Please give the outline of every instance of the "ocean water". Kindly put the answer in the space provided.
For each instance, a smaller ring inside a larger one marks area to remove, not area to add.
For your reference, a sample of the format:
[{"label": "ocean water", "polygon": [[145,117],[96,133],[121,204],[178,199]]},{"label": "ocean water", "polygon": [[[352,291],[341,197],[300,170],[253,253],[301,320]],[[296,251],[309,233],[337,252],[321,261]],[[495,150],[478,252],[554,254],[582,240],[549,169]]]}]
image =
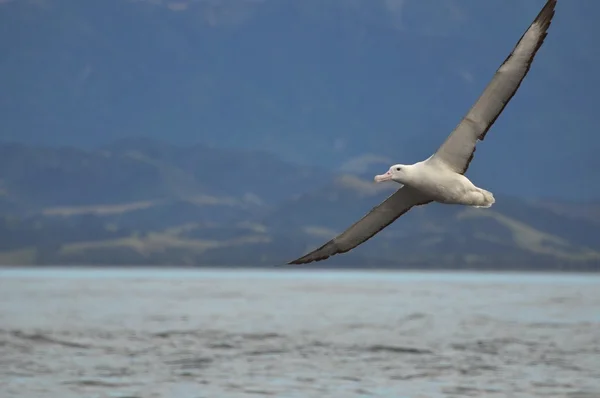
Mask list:
[{"label": "ocean water", "polygon": [[600,275],[582,274],[459,273],[299,271],[108,269],[0,269],[0,398],[160,397],[179,398],[293,397],[342,398],[365,397],[547,397],[600,398]]}]

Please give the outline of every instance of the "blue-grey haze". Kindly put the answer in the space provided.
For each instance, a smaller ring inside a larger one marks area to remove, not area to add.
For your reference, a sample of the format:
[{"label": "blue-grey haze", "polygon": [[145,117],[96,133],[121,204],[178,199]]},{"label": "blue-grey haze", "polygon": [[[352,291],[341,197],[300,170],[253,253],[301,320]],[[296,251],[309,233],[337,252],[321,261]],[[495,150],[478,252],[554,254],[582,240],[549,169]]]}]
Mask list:
[{"label": "blue-grey haze", "polygon": [[[263,1],[144,1],[14,0],[0,2],[0,139],[46,144],[97,147],[127,136],[145,136],[187,145],[191,143],[265,149],[289,160],[333,168],[362,155],[373,154],[408,164],[429,156],[469,108],[538,11],[544,1],[405,0]],[[600,36],[600,3],[593,0],[561,1],[546,41],[521,88],[478,150],[470,176],[491,191],[526,197],[554,197],[581,200],[600,197],[600,185],[592,183],[599,169],[597,123],[600,52],[595,40]]]}]

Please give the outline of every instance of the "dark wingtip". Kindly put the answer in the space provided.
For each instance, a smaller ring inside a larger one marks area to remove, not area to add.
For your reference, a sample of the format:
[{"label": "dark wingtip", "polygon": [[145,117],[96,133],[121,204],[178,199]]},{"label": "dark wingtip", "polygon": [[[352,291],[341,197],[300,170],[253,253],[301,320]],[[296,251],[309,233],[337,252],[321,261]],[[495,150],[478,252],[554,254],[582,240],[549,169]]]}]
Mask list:
[{"label": "dark wingtip", "polygon": [[335,248],[335,241],[336,240],[332,239],[320,247],[305,255],[286,264],[290,265],[294,265],[307,264],[313,262],[321,261],[326,259],[338,253],[343,253],[344,251],[337,250],[328,254],[318,254],[319,252],[323,252],[326,247],[333,244]]},{"label": "dark wingtip", "polygon": [[555,14],[555,8],[558,0],[548,0],[545,5],[540,11],[533,23],[541,26],[544,31],[547,31],[550,25]]},{"label": "dark wingtip", "polygon": [[321,261],[326,259],[330,257],[329,255],[327,256],[316,258],[307,258],[310,254],[306,256],[289,262],[288,261],[287,265],[298,265],[307,264],[313,262]]},{"label": "dark wingtip", "polygon": [[297,259],[289,262],[285,265],[299,265],[309,263],[313,260],[306,260],[305,257],[301,257]]}]

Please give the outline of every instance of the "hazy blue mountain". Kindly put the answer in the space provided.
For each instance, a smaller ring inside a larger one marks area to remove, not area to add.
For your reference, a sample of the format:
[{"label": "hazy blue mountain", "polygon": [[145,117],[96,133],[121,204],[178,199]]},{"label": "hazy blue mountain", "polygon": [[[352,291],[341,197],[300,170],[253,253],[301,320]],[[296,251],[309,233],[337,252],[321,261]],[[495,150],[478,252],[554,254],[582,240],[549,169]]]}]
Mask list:
[{"label": "hazy blue mountain", "polygon": [[[368,169],[368,162],[346,165],[347,171],[331,172],[290,163],[260,151],[171,145],[148,139],[129,139],[115,142],[95,150],[10,144],[0,145],[0,264],[62,264],[272,266],[282,265],[335,236],[393,192],[395,184],[375,184],[361,165]],[[436,204],[415,208],[375,237],[351,252],[311,266],[348,266],[355,267],[600,270],[600,226],[597,204],[534,201],[498,194],[495,206],[486,210]]]},{"label": "hazy blue mountain", "polygon": [[[62,145],[96,148],[131,135],[156,138],[174,143],[263,150],[295,162],[333,168],[368,153],[408,164],[430,155],[469,108],[541,6],[543,1],[364,0],[302,1],[254,0],[172,0],[148,1],[14,0],[0,2],[0,139],[57,146]],[[600,185],[588,183],[596,179],[600,163],[596,155],[599,144],[595,117],[598,101],[589,89],[600,85],[597,69],[600,59],[595,40],[599,35],[600,2],[592,1],[561,1],[547,40],[522,87],[481,146],[469,176],[492,191],[522,197],[540,197],[575,200],[600,197]],[[140,165],[135,185],[151,181],[154,168]],[[118,175],[129,160],[112,162],[114,183],[128,185]],[[123,199],[134,200],[139,191],[134,185],[122,191]],[[100,195],[91,189],[78,199]],[[161,197],[163,187],[157,185],[153,196]],[[103,162],[99,153],[91,162]]]},{"label": "hazy blue mountain", "polygon": [[38,210],[49,207],[110,205],[126,203],[157,204],[172,200],[226,204],[232,201],[240,201],[252,207],[276,203],[281,200],[304,192],[315,184],[323,183],[331,178],[331,172],[313,167],[297,166],[283,161],[271,154],[265,152],[210,148],[200,145],[178,147],[148,139],[124,139],[96,150],[84,150],[71,147],[53,148],[12,143],[0,145],[0,186],[4,205],[30,210]]}]

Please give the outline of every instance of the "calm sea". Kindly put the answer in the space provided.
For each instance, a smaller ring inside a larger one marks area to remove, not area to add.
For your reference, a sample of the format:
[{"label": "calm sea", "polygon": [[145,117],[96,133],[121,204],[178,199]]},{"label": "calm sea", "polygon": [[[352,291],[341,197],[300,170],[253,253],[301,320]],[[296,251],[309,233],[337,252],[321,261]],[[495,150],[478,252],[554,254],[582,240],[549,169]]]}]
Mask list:
[{"label": "calm sea", "polygon": [[458,273],[297,271],[110,269],[0,269],[0,398],[25,397],[113,397],[225,398],[246,397],[342,397],[547,397],[600,398],[600,275],[582,274]]}]

